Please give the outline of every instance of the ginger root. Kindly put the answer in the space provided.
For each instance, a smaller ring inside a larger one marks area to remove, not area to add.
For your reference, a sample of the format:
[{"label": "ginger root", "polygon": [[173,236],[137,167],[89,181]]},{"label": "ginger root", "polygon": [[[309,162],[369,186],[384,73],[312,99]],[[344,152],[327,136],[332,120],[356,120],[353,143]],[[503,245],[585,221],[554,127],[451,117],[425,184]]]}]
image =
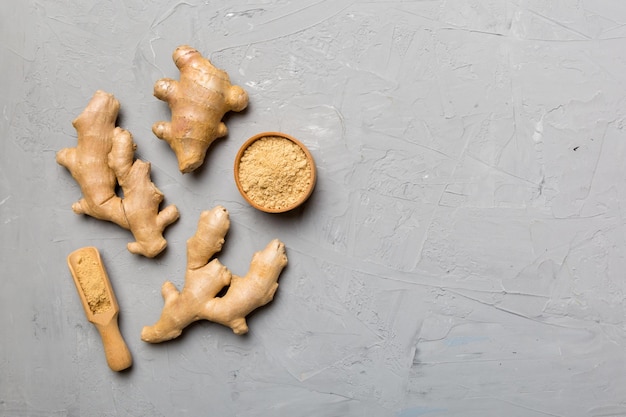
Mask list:
[{"label": "ginger root", "polygon": [[152,128],[154,134],[168,143],[177,156],[180,172],[185,173],[192,172],[203,163],[208,148],[214,140],[227,134],[228,130],[226,126],[221,120],[227,111],[241,111],[248,105],[248,95],[240,86],[232,85],[226,72],[215,67],[195,49],[186,45],[181,45],[173,52],[173,59],[180,72],[180,82],[166,77],[155,82],[154,91],[155,97],[168,103],[172,114],[171,122],[156,122]]},{"label": "ginger root", "polygon": [[[71,207],[76,214],[86,214],[98,219],[110,221],[131,231],[136,241],[127,245],[130,252],[148,257],[153,257],[160,253],[167,245],[163,235],[163,229],[178,219],[179,213],[175,205],[171,205],[159,212],[159,207],[164,197],[162,193],[150,180],[150,163],[134,159],[135,145],[129,132],[115,125],[120,106],[118,100],[110,94],[98,89],[83,112],[72,122],[78,134],[77,147],[61,149],[56,155],[57,162],[68,169],[81,188],[83,197]],[[123,199],[115,193],[118,183],[123,193]]]},{"label": "ginger root", "polygon": [[[194,236],[187,241],[187,268],[183,290],[179,292],[171,282],[165,282],[162,287],[164,306],[159,320],[152,326],[144,327],[141,334],[142,340],[152,343],[162,342],[178,337],[186,326],[195,321],[203,319],[215,322],[229,327],[237,334],[245,334],[249,330],[245,318],[250,312],[272,301],[278,286],[277,280],[287,261],[284,244],[276,239],[271,241],[263,250],[254,254],[247,274],[243,277],[234,275],[216,259],[209,261],[221,249],[230,224],[228,212],[224,207],[218,206],[202,213]],[[227,286],[227,292],[221,297],[216,296]]]}]

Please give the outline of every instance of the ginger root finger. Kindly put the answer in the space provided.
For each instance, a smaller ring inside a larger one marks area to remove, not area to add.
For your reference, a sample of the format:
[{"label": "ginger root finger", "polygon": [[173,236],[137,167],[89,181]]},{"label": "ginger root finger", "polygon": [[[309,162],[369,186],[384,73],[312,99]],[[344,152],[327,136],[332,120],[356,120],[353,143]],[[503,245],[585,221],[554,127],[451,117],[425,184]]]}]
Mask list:
[{"label": "ginger root finger", "polygon": [[211,257],[222,249],[224,243],[224,239],[230,227],[230,223],[228,211],[223,206],[217,206],[211,210],[208,210],[201,213],[196,233],[187,242],[187,265],[189,269],[196,269],[206,265]]},{"label": "ginger root finger", "polygon": [[282,269],[288,264],[284,244],[277,240],[272,240],[263,251],[258,252],[253,256],[248,273],[243,277],[233,275],[230,286],[226,294],[222,297],[209,300],[206,304],[203,315],[212,319],[210,320],[229,327],[237,334],[246,334],[248,329],[245,317],[254,310],[271,302],[278,287],[277,281]]}]

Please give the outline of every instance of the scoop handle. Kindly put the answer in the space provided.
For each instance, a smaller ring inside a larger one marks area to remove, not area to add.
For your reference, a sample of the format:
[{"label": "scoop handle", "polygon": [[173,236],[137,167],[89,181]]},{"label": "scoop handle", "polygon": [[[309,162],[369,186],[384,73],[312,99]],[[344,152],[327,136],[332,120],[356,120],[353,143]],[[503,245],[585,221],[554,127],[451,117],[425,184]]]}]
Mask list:
[{"label": "scoop handle", "polygon": [[100,334],[103,343],[106,359],[109,366],[113,371],[120,371],[129,368],[132,364],[132,357],[128,348],[120,332],[117,320],[117,316],[116,316],[106,324],[94,323]]}]

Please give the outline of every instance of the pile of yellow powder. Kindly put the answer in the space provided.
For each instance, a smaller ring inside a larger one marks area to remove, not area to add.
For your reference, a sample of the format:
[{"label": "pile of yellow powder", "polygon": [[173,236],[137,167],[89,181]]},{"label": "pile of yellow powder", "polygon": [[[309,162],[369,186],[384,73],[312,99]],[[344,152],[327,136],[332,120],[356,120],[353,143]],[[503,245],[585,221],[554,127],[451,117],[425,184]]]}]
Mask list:
[{"label": "pile of yellow powder", "polygon": [[283,137],[267,136],[253,142],[244,152],[239,163],[239,180],[242,188],[248,198],[260,206],[272,210],[281,210],[292,206],[296,203],[308,192],[312,179],[312,169],[304,151],[296,143]]},{"label": "pile of yellow powder", "polygon": [[83,254],[78,260],[76,266],[76,275],[91,311],[95,314],[106,312],[112,308],[111,301],[108,295],[107,289],[105,285],[105,278],[100,264],[97,259],[89,255]]}]

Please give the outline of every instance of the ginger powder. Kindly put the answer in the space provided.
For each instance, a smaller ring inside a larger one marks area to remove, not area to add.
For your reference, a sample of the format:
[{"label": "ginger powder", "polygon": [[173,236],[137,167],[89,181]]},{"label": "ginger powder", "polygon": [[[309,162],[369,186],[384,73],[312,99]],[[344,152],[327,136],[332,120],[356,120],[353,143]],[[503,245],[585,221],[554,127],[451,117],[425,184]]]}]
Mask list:
[{"label": "ginger powder", "polygon": [[300,144],[286,137],[267,135],[252,141],[245,149],[239,158],[236,173],[240,190],[248,200],[262,210],[274,212],[286,211],[296,207],[310,195],[315,180],[312,159]]},{"label": "ginger powder", "polygon": [[104,313],[112,308],[111,300],[108,294],[103,273],[100,265],[97,259],[89,254],[85,253],[80,256],[76,263],[76,273],[80,285],[89,307],[93,314]]}]

